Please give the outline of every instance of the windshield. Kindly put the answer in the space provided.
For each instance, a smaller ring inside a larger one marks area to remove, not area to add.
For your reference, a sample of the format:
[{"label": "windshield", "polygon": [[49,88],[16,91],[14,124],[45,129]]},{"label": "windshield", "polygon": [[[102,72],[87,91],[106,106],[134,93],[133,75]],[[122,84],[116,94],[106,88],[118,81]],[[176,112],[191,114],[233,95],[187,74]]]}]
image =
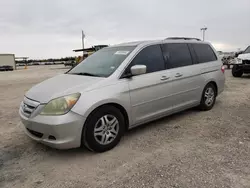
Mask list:
[{"label": "windshield", "polygon": [[243,52],[245,54],[250,53],[250,46],[246,47],[248,48]]},{"label": "windshield", "polygon": [[137,46],[122,46],[118,47],[112,47],[104,48],[91,55],[87,58],[84,60],[78,65],[68,72],[68,74],[73,74],[90,76],[103,77],[107,77],[111,75],[120,65],[126,58],[134,49]]}]

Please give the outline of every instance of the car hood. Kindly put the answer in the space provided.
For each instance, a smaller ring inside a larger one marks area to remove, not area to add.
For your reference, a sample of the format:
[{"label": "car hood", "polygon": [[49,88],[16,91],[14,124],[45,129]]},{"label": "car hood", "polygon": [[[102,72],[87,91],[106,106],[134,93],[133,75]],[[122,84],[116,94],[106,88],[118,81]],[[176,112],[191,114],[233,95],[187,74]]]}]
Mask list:
[{"label": "car hood", "polygon": [[32,87],[25,95],[26,97],[39,102],[42,103],[47,103],[52,99],[71,94],[80,92],[81,93],[92,89],[99,83],[103,80],[105,80],[105,78],[95,77],[85,76],[66,74],[61,74],[63,75],[56,76],[47,80],[44,81]]},{"label": "car hood", "polygon": [[237,57],[240,59],[245,60],[250,60],[250,53],[245,53],[247,54],[241,54]]}]

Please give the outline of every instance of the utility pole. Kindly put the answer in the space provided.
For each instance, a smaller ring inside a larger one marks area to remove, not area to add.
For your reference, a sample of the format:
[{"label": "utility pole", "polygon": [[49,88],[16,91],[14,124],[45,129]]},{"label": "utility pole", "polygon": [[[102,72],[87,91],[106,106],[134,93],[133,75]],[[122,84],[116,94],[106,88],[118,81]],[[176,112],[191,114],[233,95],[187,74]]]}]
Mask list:
[{"label": "utility pole", "polygon": [[[83,29],[82,31],[82,49],[84,49],[84,43],[85,35]],[[84,52],[83,50],[83,54],[84,56]]]},{"label": "utility pole", "polygon": [[205,31],[209,28],[206,27],[204,27],[200,29],[202,32],[202,36],[204,42],[205,39]]}]

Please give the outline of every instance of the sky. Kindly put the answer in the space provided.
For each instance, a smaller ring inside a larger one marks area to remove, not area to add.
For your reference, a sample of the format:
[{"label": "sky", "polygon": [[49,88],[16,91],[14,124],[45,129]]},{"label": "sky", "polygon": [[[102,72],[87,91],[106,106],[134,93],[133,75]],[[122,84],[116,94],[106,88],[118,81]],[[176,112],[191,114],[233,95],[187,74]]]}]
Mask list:
[{"label": "sky", "polygon": [[86,37],[84,46],[89,47],[93,45],[104,44],[109,45],[132,41],[162,39],[173,36],[177,36],[196,37],[201,38],[201,33],[200,28],[206,26],[207,28],[205,40],[211,42],[217,50],[230,51],[234,51],[240,48],[243,50],[250,44],[250,0],[142,0],[53,0],[0,0],[0,53],[12,53],[19,57],[22,56],[39,59],[44,58],[55,58],[82,55],[71,50],[81,48],[81,30],[84,30]]}]

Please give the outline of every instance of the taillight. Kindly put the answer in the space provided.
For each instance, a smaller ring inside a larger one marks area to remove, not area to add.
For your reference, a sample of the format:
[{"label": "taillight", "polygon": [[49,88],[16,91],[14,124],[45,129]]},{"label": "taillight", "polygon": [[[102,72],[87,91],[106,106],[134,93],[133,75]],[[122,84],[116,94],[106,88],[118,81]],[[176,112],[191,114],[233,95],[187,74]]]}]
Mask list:
[{"label": "taillight", "polygon": [[223,64],[221,68],[222,73],[226,72],[225,71],[225,66]]}]

